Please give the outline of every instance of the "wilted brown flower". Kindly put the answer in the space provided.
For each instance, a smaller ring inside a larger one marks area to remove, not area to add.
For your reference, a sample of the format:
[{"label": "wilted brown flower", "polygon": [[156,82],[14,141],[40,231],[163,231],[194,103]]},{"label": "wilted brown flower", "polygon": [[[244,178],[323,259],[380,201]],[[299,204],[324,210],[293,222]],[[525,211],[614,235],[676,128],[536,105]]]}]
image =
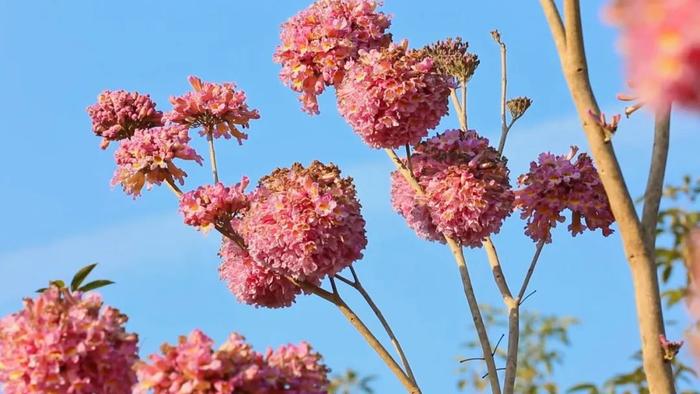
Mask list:
[{"label": "wilted brown flower", "polygon": [[438,41],[425,47],[421,50],[424,56],[431,57],[438,71],[443,74],[455,77],[460,81],[465,82],[471,78],[480,62],[477,55],[466,51],[468,48],[468,42],[463,42],[460,36],[455,38],[448,38],[443,41]]}]

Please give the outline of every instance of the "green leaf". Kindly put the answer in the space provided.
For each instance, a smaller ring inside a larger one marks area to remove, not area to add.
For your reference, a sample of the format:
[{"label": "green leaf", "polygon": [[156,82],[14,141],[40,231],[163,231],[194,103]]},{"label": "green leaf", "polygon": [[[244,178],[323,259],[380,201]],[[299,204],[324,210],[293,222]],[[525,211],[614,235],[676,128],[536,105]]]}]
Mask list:
[{"label": "green leaf", "polygon": [[49,282],[50,285],[55,286],[62,289],[63,288],[65,288],[65,282],[62,280],[54,280]]},{"label": "green leaf", "polygon": [[599,394],[599,392],[598,388],[594,384],[588,383],[582,383],[572,387],[567,390],[567,393],[571,393],[583,391],[587,391],[588,394]]},{"label": "green leaf", "polygon": [[78,290],[84,292],[92,290],[106,286],[113,284],[114,284],[114,282],[109,280],[96,280],[91,282],[90,282],[79,288]]},{"label": "green leaf", "polygon": [[78,290],[78,289],[83,282],[90,273],[96,267],[97,263],[93,263],[82,268],[76,273],[72,279],[71,284],[71,290],[74,291]]}]

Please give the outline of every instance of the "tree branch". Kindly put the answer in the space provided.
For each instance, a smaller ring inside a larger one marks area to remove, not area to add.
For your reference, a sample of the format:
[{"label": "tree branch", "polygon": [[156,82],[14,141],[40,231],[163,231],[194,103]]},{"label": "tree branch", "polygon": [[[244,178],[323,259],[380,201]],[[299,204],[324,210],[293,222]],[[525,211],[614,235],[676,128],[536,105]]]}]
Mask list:
[{"label": "tree branch", "polygon": [[654,140],[650,168],[644,198],[644,203],[642,219],[642,225],[647,238],[648,248],[653,251],[655,248],[656,232],[659,208],[662,195],[664,178],[669,148],[670,126],[671,111],[670,106],[666,108],[658,110],[655,117]]},{"label": "tree branch", "polygon": [[664,361],[663,349],[659,340],[660,335],[664,335],[664,323],[656,267],[652,252],[647,246],[646,238],[625,182],[611,142],[606,143],[604,129],[590,119],[588,112],[601,113],[590,84],[584,47],[580,15],[580,5],[578,0],[565,0],[564,6],[566,37],[566,44],[563,48],[560,42],[561,32],[556,19],[551,16],[551,1],[540,0],[544,9],[558,49],[564,75],[585,132],[614,216],[618,224],[625,252],[632,274],[642,347],[643,363],[650,391],[654,393],[674,394],[675,390],[670,365]]}]

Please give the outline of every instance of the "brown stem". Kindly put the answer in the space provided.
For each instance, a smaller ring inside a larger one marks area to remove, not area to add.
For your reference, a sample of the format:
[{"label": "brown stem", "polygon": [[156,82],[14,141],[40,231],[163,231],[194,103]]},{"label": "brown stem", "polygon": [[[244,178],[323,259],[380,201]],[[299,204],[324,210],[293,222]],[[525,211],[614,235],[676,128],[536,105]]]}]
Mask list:
[{"label": "brown stem", "polygon": [[211,167],[214,183],[218,183],[219,179],[217,167],[217,163],[215,149],[214,145],[213,134],[210,127],[205,127],[205,131],[207,135],[207,137],[209,148]]},{"label": "brown stem", "polygon": [[655,250],[656,232],[659,208],[662,195],[664,178],[669,148],[670,126],[670,119],[671,117],[670,106],[657,111],[655,119],[653,151],[651,161],[644,199],[644,203],[642,219],[642,225],[646,235],[649,250]]},{"label": "brown stem", "polygon": [[357,274],[352,266],[349,267],[355,280],[351,281],[339,275],[335,275],[338,279],[352,287],[359,292],[380,322],[388,336],[402,363],[405,371],[411,380],[416,383],[415,377],[413,373],[408,360],[403,350],[401,345],[391,327],[388,323],[383,314],[364,287],[362,285]]},{"label": "brown stem", "polygon": [[544,245],[544,241],[539,241],[536,247],[536,250],[529,267],[525,278],[518,294],[517,300],[520,302],[522,301],[528,286],[531,278],[533,274],[540,255]]},{"label": "brown stem", "polygon": [[[474,292],[461,246],[452,237],[442,234],[456,261],[461,278],[464,291],[482,349],[484,359],[487,366],[489,380],[493,394],[501,394],[500,385],[489,339]],[[385,151],[396,167],[399,172],[403,175],[405,179],[418,195],[422,196],[426,195],[422,187],[401,160],[392,149],[385,149]]]},{"label": "brown stem", "polygon": [[450,96],[457,115],[461,130],[467,131],[466,116],[463,110],[462,110],[460,102],[455,89],[450,89]]},{"label": "brown stem", "polygon": [[501,39],[499,31],[495,31],[491,33],[494,40],[499,46],[500,50],[501,76],[501,93],[500,104],[501,126],[501,133],[498,150],[499,154],[503,152],[509,128],[507,124],[506,117],[507,84],[507,51],[505,43]]},{"label": "brown stem", "polygon": [[648,247],[645,234],[625,182],[611,142],[605,142],[605,133],[601,126],[590,119],[589,112],[601,113],[590,84],[584,47],[579,0],[564,0],[565,25],[563,29],[559,25],[561,20],[551,0],[540,0],[556,43],[564,75],[585,132],[614,216],[618,224],[626,257],[632,274],[641,341],[643,364],[650,392],[654,393],[675,394],[675,388],[670,364],[664,361],[664,354],[659,338],[665,334],[663,315],[656,266],[652,252]]},{"label": "brown stem", "polygon": [[468,129],[468,122],[467,99],[467,80],[463,79],[461,83],[461,104],[462,114],[464,129],[466,132]]}]

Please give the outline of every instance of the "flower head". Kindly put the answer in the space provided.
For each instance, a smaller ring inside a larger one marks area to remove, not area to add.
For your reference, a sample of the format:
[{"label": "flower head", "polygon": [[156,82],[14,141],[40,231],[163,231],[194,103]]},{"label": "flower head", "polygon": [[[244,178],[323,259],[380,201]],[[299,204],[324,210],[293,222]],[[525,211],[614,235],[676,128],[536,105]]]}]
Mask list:
[{"label": "flower head", "polygon": [[254,109],[250,109],[246,103],[246,93],[240,90],[236,90],[236,86],[232,83],[217,84],[203,81],[195,76],[190,76],[189,81],[194,90],[179,97],[171,97],[170,101],[173,106],[172,112],[167,115],[169,121],[192,128],[203,127],[199,134],[204,135],[210,132],[214,138],[223,137],[227,139],[234,137],[238,140],[239,144],[248,136],[237,128],[249,128],[249,121],[260,118],[259,112]]},{"label": "flower head", "polygon": [[136,367],[139,383],[134,390],[134,394],[144,394],[150,392],[157,394],[181,393],[204,394],[224,394],[237,393],[276,394],[280,393],[303,394],[325,393],[328,385],[326,375],[327,369],[321,362],[321,356],[311,350],[308,344],[282,346],[279,350],[270,351],[264,356],[253,349],[240,334],[231,334],[218,350],[213,350],[213,341],[200,330],[195,330],[186,337],[180,337],[178,344],[174,346],[165,343],[161,348],[162,354],[154,354],[149,357],[150,363],[145,362],[139,363]]},{"label": "flower head", "polygon": [[572,214],[571,224],[567,227],[574,236],[581,233],[586,229],[592,230],[600,229],[605,237],[614,231],[609,227],[614,220],[606,193],[590,157],[584,153],[579,154],[575,161],[571,160],[576,156],[577,148],[573,146],[571,152],[566,156],[541,153],[537,161],[530,164],[530,171],[517,179],[522,188],[516,191],[516,206],[521,209],[521,218],[527,219],[526,234],[536,241],[551,242],[551,231],[558,223],[566,220],[561,211],[568,209]]},{"label": "flower head", "polygon": [[314,351],[308,343],[303,342],[298,345],[291,344],[282,346],[275,350],[269,349],[266,354],[265,359],[269,366],[276,369],[281,377],[280,381],[284,384],[284,392],[292,394],[324,394],[328,392],[329,381],[326,375],[329,371],[327,367],[321,363],[322,356]]},{"label": "flower head", "polygon": [[191,160],[201,164],[203,159],[188,145],[189,139],[187,126],[169,125],[167,126],[136,130],[131,138],[121,142],[115,153],[115,159],[117,166],[112,182],[113,185],[121,184],[125,192],[134,196],[139,196],[144,185],[150,186],[154,184],[158,185],[167,180],[177,180],[183,185],[186,173],[174,164],[174,159]]},{"label": "flower head", "polygon": [[466,81],[470,80],[480,63],[477,55],[467,52],[468,47],[468,43],[463,41],[461,37],[456,37],[455,39],[449,38],[443,41],[438,41],[425,47],[421,50],[424,55],[432,59],[438,72],[444,75],[452,76],[461,81]]},{"label": "flower head", "polygon": [[222,225],[226,225],[233,219],[241,214],[248,206],[248,197],[245,193],[245,189],[250,181],[245,176],[240,183],[229,187],[219,183],[212,185],[207,185],[201,186],[194,190],[183,194],[180,199],[180,210],[184,217],[185,224],[205,229],[217,224]]},{"label": "flower head", "polygon": [[508,179],[509,172],[505,163],[496,150],[490,147],[487,139],[479,136],[475,131],[464,132],[457,130],[449,130],[417,145],[411,159],[413,172],[424,191],[424,196],[417,195],[398,172],[392,173],[392,204],[419,236],[431,240],[444,241],[443,234],[454,238],[464,245],[475,247],[480,246],[484,238],[499,231],[504,219],[511,214],[514,196]]},{"label": "flower head", "polygon": [[365,50],[387,46],[391,40],[391,35],[384,32],[390,27],[390,17],[378,11],[379,2],[372,0],[317,0],[306,9],[291,18],[283,24],[280,36],[281,42],[274,53],[274,60],[282,65],[280,76],[283,82],[295,91],[301,93],[302,108],[307,112],[313,114],[319,113],[317,98],[324,90],[326,86],[336,85],[343,79],[345,72],[345,62],[357,56],[358,50]]},{"label": "flower head", "polygon": [[108,394],[128,394],[136,380],[132,366],[138,359],[136,334],[128,333],[124,328],[127,318],[116,309],[104,305],[97,293],[83,294],[52,286],[33,299],[25,299],[23,309],[0,320],[0,381],[6,394],[45,393]]},{"label": "flower head", "polygon": [[415,145],[432,129],[436,127],[441,119],[448,111],[448,97],[453,82],[451,78],[437,73],[431,58],[425,57],[418,51],[408,50],[406,41],[398,45],[392,44],[389,48],[360,51],[359,59],[348,62],[346,77],[337,89],[338,107],[340,112],[346,120],[367,144],[375,148],[397,148],[407,144]]},{"label": "flower head", "polygon": [[621,29],[620,47],[626,60],[627,74],[642,100],[658,107],[674,101],[693,110],[700,110],[700,0],[616,0],[608,10],[608,18]]},{"label": "flower head", "polygon": [[313,283],[318,282],[326,275],[333,275],[363,256],[361,252],[366,247],[365,225],[351,178],[342,178],[338,167],[316,161],[306,168],[296,162],[291,168],[277,169],[271,174],[261,179],[259,187],[252,195],[250,207],[241,223],[241,233],[247,244],[253,259],[268,267],[278,270],[298,280],[307,280]]},{"label": "flower head", "polygon": [[253,260],[248,252],[231,240],[224,238],[220,251],[221,261],[219,272],[221,278],[238,300],[244,303],[258,307],[277,308],[290,306],[300,292],[300,288],[281,275]]},{"label": "flower head", "polygon": [[128,92],[123,90],[111,91],[107,90],[98,95],[98,102],[88,107],[87,111],[91,119],[93,132],[102,138],[101,148],[104,149],[108,146],[110,141],[116,141],[131,137],[136,130],[151,127],[162,126],[162,112],[156,110],[156,105],[151,99],[149,95],[145,95],[135,92]]}]

